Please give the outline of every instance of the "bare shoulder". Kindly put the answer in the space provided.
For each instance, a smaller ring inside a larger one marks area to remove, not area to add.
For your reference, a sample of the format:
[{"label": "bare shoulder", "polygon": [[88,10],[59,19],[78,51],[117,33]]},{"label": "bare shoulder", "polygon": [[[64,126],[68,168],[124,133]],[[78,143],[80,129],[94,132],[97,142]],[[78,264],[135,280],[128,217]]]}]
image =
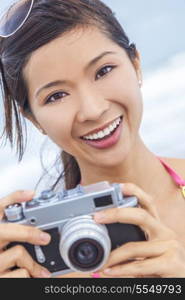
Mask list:
[{"label": "bare shoulder", "polygon": [[181,177],[185,179],[185,159],[179,158],[173,158],[165,157],[161,157],[164,161],[165,162],[177,172]]}]

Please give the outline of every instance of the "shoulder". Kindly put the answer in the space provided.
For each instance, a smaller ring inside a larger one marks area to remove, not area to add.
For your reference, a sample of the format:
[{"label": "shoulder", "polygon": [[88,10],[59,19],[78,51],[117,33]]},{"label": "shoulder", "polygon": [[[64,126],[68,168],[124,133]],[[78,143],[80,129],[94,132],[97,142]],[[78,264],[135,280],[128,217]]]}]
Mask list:
[{"label": "shoulder", "polygon": [[160,158],[164,160],[164,162],[165,162],[178,173],[181,177],[185,179],[185,159],[179,158],[172,158],[166,157],[162,157]]}]

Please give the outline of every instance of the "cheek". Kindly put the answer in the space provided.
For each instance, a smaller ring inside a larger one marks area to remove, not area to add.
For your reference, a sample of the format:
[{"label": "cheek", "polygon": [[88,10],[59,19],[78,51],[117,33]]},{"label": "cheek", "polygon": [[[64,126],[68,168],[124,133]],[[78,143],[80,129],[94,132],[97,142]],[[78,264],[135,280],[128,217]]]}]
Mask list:
[{"label": "cheek", "polygon": [[130,92],[129,94],[126,102],[127,110],[128,121],[131,127],[136,131],[138,131],[141,123],[143,111],[143,104],[142,95],[140,90],[141,89],[136,87],[136,88],[131,91]]},{"label": "cheek", "polygon": [[140,88],[137,86],[134,87],[128,90],[127,97],[127,105],[129,112],[135,115],[141,116],[143,109],[143,103],[142,94]]},{"label": "cheek", "polygon": [[54,109],[50,107],[48,110],[37,112],[36,116],[37,120],[42,128],[44,129],[48,136],[50,138],[57,144],[61,142],[64,143],[69,143],[69,137],[71,134],[72,119],[70,114],[65,114],[61,112],[60,104],[57,104]]},{"label": "cheek", "polygon": [[134,129],[135,132],[139,129],[142,118],[143,110],[143,103],[141,91],[136,80],[131,79],[129,82],[129,80],[121,83],[116,85],[115,88],[117,98],[115,97],[119,103],[120,103],[124,110],[128,121],[129,127]]},{"label": "cheek", "polygon": [[108,83],[104,87],[104,91],[103,91],[106,95],[107,98],[112,99],[121,99],[122,103],[126,105],[128,107],[136,105],[137,107],[142,106],[142,97],[138,82],[138,80],[135,69],[132,67],[125,66],[125,70],[119,70],[119,72],[115,72]]},{"label": "cheek", "polygon": [[117,102],[122,105],[129,119],[134,117],[137,121],[137,118],[139,122],[142,116],[143,106],[142,96],[141,91],[139,87],[137,78],[134,72],[130,74],[119,74],[119,76],[115,76],[114,78],[114,82],[112,84],[108,85],[107,92],[107,97],[112,100]]}]

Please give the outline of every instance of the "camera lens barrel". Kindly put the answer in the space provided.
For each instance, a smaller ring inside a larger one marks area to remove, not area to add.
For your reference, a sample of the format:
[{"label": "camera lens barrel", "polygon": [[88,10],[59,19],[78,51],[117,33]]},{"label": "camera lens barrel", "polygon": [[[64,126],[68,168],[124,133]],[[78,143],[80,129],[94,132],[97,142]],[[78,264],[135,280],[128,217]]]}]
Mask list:
[{"label": "camera lens barrel", "polygon": [[96,271],[102,267],[106,262],[110,254],[111,248],[111,243],[106,226],[101,224],[96,223],[90,215],[84,216],[76,217],[67,222],[62,229],[61,236],[60,244],[59,245],[60,253],[64,261],[69,268],[77,272],[92,272]]}]

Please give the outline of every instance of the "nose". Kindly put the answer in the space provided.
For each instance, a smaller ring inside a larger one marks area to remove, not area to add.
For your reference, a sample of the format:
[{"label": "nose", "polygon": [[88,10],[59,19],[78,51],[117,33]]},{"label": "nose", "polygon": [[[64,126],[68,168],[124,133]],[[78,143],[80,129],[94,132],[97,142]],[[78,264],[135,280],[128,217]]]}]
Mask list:
[{"label": "nose", "polygon": [[81,123],[88,120],[96,120],[100,119],[103,114],[107,111],[108,111],[110,106],[110,102],[103,97],[102,95],[95,93],[91,92],[93,91],[88,90],[88,92],[84,93],[86,92],[81,93],[79,97],[79,106],[76,118],[79,123]]}]

